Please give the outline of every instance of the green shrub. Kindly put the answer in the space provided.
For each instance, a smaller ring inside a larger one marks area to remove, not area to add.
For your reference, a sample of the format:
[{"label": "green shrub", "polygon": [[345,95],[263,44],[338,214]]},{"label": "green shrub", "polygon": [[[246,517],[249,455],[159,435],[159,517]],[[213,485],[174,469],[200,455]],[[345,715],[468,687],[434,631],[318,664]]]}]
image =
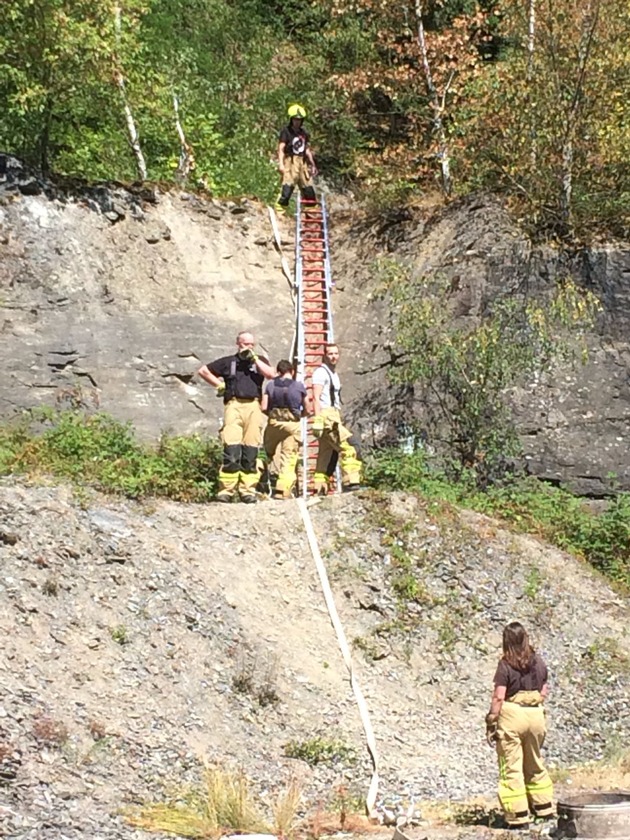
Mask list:
[{"label": "green shrub", "polygon": [[0,474],[22,473],[31,475],[44,473],[133,498],[161,496],[181,501],[206,502],[215,492],[221,453],[220,443],[216,440],[195,435],[189,436],[163,435],[156,448],[139,443],[130,424],[122,423],[103,413],[91,415],[72,411],[57,412],[46,409],[33,412],[18,422],[0,429]]},{"label": "green shrub", "polygon": [[285,745],[284,752],[287,757],[302,760],[312,766],[319,764],[354,763],[356,759],[356,751],[340,739],[334,740],[318,736],[302,741],[291,741]]}]

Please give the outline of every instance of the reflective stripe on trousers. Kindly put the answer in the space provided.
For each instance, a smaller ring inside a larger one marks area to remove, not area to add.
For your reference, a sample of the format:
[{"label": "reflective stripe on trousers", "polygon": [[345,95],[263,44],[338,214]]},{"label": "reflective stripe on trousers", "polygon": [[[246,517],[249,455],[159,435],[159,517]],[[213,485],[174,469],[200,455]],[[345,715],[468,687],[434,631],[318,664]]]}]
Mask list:
[{"label": "reflective stripe on trousers", "polygon": [[235,491],[240,481],[249,489],[255,488],[258,480],[256,461],[260,442],[263,416],[259,401],[233,398],[224,406],[224,424],[220,434],[224,445],[222,468],[219,473],[219,491],[223,490],[231,493]]},{"label": "reflective stripe on trousers", "polygon": [[358,441],[354,438],[351,431],[342,424],[340,413],[336,408],[326,408],[320,413],[324,418],[324,430],[320,438],[319,447],[314,477],[315,490],[326,489],[328,485],[328,479],[333,474],[336,467],[336,460],[333,456],[338,453],[343,485],[357,484],[361,482],[362,463]]}]

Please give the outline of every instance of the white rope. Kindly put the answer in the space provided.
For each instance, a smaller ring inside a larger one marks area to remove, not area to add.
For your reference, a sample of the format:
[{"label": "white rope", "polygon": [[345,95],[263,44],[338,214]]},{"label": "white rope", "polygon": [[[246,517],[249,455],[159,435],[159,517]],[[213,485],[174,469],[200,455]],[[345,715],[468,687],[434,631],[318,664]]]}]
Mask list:
[{"label": "white rope", "polygon": [[339,617],[324,562],[321,555],[306,502],[303,498],[297,498],[298,503],[311,550],[319,576],[323,593],[332,624],[335,630],[342,655],[350,676],[351,687],[354,693],[364,730],[368,749],[372,763],[373,771],[366,799],[366,810],[369,817],[373,819],[377,817],[375,804],[379,781],[379,761],[376,742],[366,702],[354,672],[350,650],[341,621]]},{"label": "white rope", "polygon": [[294,290],[295,282],[287,260],[282,251],[281,237],[277,222],[276,214],[274,210],[271,206],[268,206],[268,212],[274,235],[275,244],[276,248],[280,255],[283,273],[291,286],[292,291]]}]

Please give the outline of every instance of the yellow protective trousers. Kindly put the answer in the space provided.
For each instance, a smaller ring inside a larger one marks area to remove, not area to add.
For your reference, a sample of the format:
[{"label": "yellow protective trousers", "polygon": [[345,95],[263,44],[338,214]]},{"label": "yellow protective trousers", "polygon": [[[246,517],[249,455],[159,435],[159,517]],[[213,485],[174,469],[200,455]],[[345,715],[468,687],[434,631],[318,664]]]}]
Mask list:
[{"label": "yellow protective trousers", "polygon": [[277,495],[281,495],[285,498],[290,498],[296,482],[296,469],[299,458],[299,452],[301,445],[301,426],[300,421],[295,419],[289,409],[281,409],[272,411],[264,433],[263,444],[268,461],[278,463],[278,471],[275,489]]},{"label": "yellow protective trousers", "polygon": [[541,750],[546,734],[546,722],[540,692],[519,692],[503,704],[499,715],[496,746],[499,766],[499,779],[498,794],[507,824],[516,825],[530,822],[530,810],[533,816],[545,817],[553,815],[553,783],[542,761]]},{"label": "yellow protective trousers", "polygon": [[280,212],[284,212],[288,206],[295,186],[299,188],[303,199],[310,201],[316,201],[316,194],[312,182],[312,177],[308,166],[304,158],[297,156],[292,156],[286,155],[283,160],[283,171],[281,193],[276,204],[276,209]]},{"label": "yellow protective trousers", "polygon": [[247,493],[254,493],[259,477],[256,462],[261,436],[263,415],[258,400],[234,398],[224,405],[224,423],[221,433],[224,448],[222,465],[219,475],[219,493],[234,495],[240,484]]},{"label": "yellow protective trousers", "polygon": [[325,408],[320,414],[324,419],[324,429],[320,439],[317,459],[314,476],[314,492],[328,491],[330,477],[334,474],[338,459],[341,470],[343,486],[361,484],[362,461],[358,441],[353,437],[352,432],[342,424],[340,413],[336,408]]},{"label": "yellow protective trousers", "polygon": [[311,185],[312,181],[310,171],[305,159],[299,156],[285,155],[283,162],[283,169],[282,186],[296,186],[301,190]]}]

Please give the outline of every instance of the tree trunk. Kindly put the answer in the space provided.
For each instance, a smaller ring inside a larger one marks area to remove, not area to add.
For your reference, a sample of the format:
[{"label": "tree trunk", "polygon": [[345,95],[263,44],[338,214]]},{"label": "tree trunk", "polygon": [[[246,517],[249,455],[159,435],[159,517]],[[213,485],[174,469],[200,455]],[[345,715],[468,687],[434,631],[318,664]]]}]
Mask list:
[{"label": "tree trunk", "polygon": [[569,233],[572,223],[572,197],[573,175],[573,143],[570,137],[565,140],[562,151],[561,193],[560,198],[560,216],[563,224],[564,232]]},{"label": "tree trunk", "polygon": [[564,134],[562,144],[560,215],[566,234],[570,231],[572,223],[572,199],[574,152],[573,141],[584,90],[584,83],[594,37],[598,25],[600,8],[600,0],[589,2],[583,17],[584,21],[578,55],[577,77],[571,101],[566,117]]},{"label": "tree trunk", "polygon": [[147,177],[147,169],[132,111],[127,98],[124,77],[120,68],[120,54],[122,21],[121,20],[121,9],[117,5],[115,13],[116,51],[114,76],[121,95],[130,145],[136,160],[136,165],[138,174],[141,181],[145,181]]},{"label": "tree trunk", "polygon": [[49,151],[50,147],[50,134],[53,112],[52,97],[47,96],[44,111],[42,128],[37,143],[37,148],[38,164],[41,171],[44,176],[48,175],[50,171]]},{"label": "tree trunk", "polygon": [[422,17],[423,11],[421,0],[415,0],[415,11],[418,33],[418,38],[426,84],[433,113],[433,125],[438,141],[438,157],[440,162],[442,187],[443,191],[446,196],[450,195],[452,188],[450,168],[450,153],[442,116],[444,103],[440,101],[432,76],[426,44],[425,33]]},{"label": "tree trunk", "polygon": [[173,103],[175,118],[175,126],[180,142],[180,153],[178,165],[175,175],[176,181],[181,184],[185,183],[190,173],[195,167],[195,161],[193,149],[187,142],[179,117],[179,102],[176,94],[173,94]]},{"label": "tree trunk", "polygon": [[537,162],[537,144],[536,117],[533,102],[535,100],[534,79],[535,39],[536,15],[536,0],[529,0],[528,29],[527,51],[528,55],[527,70],[527,74],[528,96],[530,112],[530,139],[531,143],[530,154],[530,160],[532,172],[532,176],[535,178]]}]

